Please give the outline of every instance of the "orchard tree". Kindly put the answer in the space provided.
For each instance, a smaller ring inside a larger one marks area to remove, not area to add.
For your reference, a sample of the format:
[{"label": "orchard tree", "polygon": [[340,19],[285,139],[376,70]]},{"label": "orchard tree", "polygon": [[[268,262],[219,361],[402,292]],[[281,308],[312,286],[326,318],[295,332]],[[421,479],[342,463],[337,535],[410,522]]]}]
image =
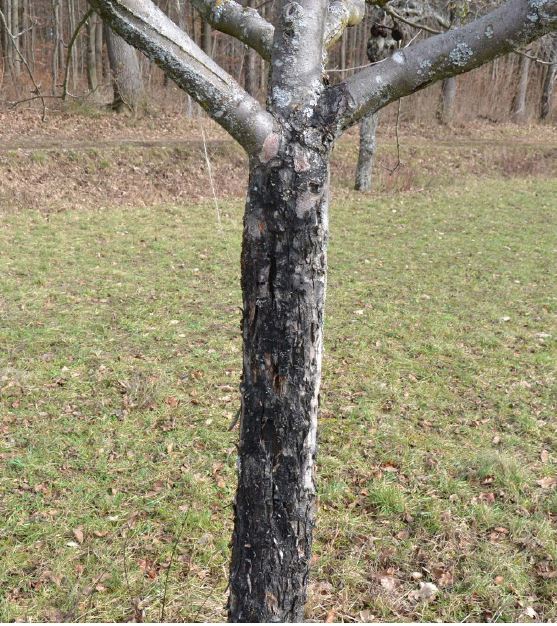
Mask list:
[{"label": "orchard tree", "polygon": [[435,82],[467,71],[557,29],[557,0],[508,0],[501,7],[468,24],[400,50],[380,63],[365,68],[338,85],[327,85],[324,69],[327,49],[342,35],[343,29],[364,19],[365,0],[280,0],[274,26],[254,10],[231,0],[192,0],[202,15],[214,28],[238,38],[272,63],[266,106],[260,104],[206,54],[150,0],[88,0],[113,30],[156,63],[244,147],[249,157],[249,181],[245,211],[241,262],[243,302],[243,367],[241,397],[238,478],[230,576],[229,619],[234,622],[290,622],[303,620],[315,514],[315,463],[327,266],[329,164],[332,148],[341,134],[364,116]]}]

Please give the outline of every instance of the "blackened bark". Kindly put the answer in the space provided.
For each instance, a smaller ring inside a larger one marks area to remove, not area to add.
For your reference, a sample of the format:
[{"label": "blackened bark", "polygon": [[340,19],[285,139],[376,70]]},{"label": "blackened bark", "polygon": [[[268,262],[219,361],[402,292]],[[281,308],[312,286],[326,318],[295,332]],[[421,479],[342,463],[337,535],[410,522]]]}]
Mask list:
[{"label": "blackened bark", "polygon": [[356,176],[355,189],[359,191],[368,192],[372,190],[373,184],[373,167],[376,149],[376,133],[379,120],[379,112],[366,115],[360,122],[360,133],[359,152]]},{"label": "blackened bark", "polygon": [[267,141],[261,159],[252,159],[249,188],[244,224],[242,259],[243,319],[242,327],[244,347],[238,478],[230,580],[229,618],[231,622],[295,622],[303,619],[315,513],[314,467],[321,367],[328,225],[329,154],[319,139],[314,145],[308,128],[304,134],[313,145],[307,145],[301,136],[286,137],[279,148],[279,136],[273,133]]}]

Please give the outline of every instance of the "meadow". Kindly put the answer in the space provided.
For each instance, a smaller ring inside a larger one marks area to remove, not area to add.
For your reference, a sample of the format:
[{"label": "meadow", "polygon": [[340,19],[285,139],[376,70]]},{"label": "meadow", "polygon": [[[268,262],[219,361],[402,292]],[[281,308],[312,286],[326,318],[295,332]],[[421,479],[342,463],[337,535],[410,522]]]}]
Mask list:
[{"label": "meadow", "polygon": [[[332,202],[324,368],[318,466],[319,506],[307,617],[308,621],[555,621],[557,617],[557,345],[555,260],[557,251],[557,180],[520,169],[443,177],[442,184],[408,184],[361,196],[338,184]],[[101,205],[45,211],[24,204],[0,214],[0,621],[224,621],[238,430],[228,430],[239,405],[241,295],[238,281],[243,202],[241,198],[200,199],[132,206],[110,200]],[[36,173],[52,158],[30,155],[25,164]],[[419,151],[412,159],[428,161],[428,155]],[[98,169],[110,172],[110,159]]]}]

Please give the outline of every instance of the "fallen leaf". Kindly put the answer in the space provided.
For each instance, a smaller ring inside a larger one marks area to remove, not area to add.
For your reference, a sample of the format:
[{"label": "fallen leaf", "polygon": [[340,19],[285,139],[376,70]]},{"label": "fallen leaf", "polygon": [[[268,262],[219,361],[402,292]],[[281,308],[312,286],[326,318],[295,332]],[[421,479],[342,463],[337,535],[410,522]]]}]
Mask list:
[{"label": "fallen leaf", "polygon": [[444,571],[441,575],[438,580],[438,583],[440,587],[448,587],[454,584],[454,579],[452,573],[448,571]]},{"label": "fallen leaf", "polygon": [[394,577],[390,576],[384,576],[380,578],[380,583],[382,587],[388,591],[392,591],[395,589],[396,585],[396,580]]},{"label": "fallen leaf", "polygon": [[482,493],[480,494],[478,499],[482,502],[484,502],[488,504],[491,504],[495,502],[495,494],[492,492],[485,492],[487,493]]},{"label": "fallen leaf", "polygon": [[534,609],[533,607],[526,607],[523,613],[527,616],[533,619],[537,619],[538,618],[538,614],[537,613]]},{"label": "fallen leaf", "polygon": [[417,598],[422,601],[429,602],[434,600],[437,595],[439,591],[438,587],[434,583],[428,582],[421,582],[419,591],[417,593]]},{"label": "fallen leaf", "polygon": [[557,483],[557,478],[555,477],[545,477],[535,482],[543,489],[548,489],[554,487]]},{"label": "fallen leaf", "polygon": [[375,615],[371,613],[371,611],[367,609],[366,610],[362,610],[359,615],[362,623],[369,623],[375,620]]}]

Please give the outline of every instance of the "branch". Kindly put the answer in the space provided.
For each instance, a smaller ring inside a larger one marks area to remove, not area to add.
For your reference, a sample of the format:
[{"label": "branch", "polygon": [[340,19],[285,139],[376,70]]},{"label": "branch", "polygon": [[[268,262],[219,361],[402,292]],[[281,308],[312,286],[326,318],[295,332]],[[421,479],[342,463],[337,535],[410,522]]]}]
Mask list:
[{"label": "branch", "polygon": [[407,19],[392,8],[387,5],[386,4],[383,8],[384,11],[394,19],[399,21],[413,28],[421,30],[428,32],[432,34],[439,34],[443,32],[437,29],[432,28],[424,24],[418,23]]},{"label": "branch", "polygon": [[73,46],[81,29],[94,12],[91,7],[85,14],[80,21],[76,27],[69,41],[67,50],[65,71],[63,84],[62,89],[62,100],[65,100],[68,93],[67,87],[68,83],[70,66],[71,66],[71,55]]},{"label": "branch", "polygon": [[191,39],[150,0],[89,0],[90,4],[110,27],[126,41],[138,49],[159,66],[181,88],[190,94],[206,111],[212,118],[224,128],[250,153],[258,151],[273,128],[273,119],[258,102],[243,90],[234,79],[201,50]]},{"label": "branch", "polygon": [[346,27],[354,26],[360,23],[365,16],[365,0],[333,0],[329,6],[329,10],[325,33],[325,47],[328,48],[335,44],[341,37]]},{"label": "branch", "polygon": [[274,27],[258,13],[256,9],[244,7],[234,0],[222,0],[218,3],[213,0],[192,0],[192,3],[206,21],[217,30],[234,37],[255,50],[264,58],[268,60],[271,56],[274,31]]},{"label": "branch", "polygon": [[322,105],[334,102],[341,113],[337,128],[341,131],[355,123],[368,112],[379,110],[390,103],[419,90],[441,79],[467,72],[491,60],[526,44],[557,28],[557,0],[509,0],[503,6],[464,26],[429,38],[408,48],[396,52],[384,62],[361,71],[339,85],[329,88]]},{"label": "branch", "polygon": [[[232,36],[255,50],[266,60],[270,60],[272,53],[272,49],[275,27],[263,18],[256,9],[244,7],[234,0],[223,0],[219,2],[214,0],[191,0],[194,6],[205,20],[210,23],[212,27],[219,31]],[[359,24],[365,16],[365,0],[333,0],[329,6],[324,41],[325,48],[333,46],[340,38],[346,27]]]}]

